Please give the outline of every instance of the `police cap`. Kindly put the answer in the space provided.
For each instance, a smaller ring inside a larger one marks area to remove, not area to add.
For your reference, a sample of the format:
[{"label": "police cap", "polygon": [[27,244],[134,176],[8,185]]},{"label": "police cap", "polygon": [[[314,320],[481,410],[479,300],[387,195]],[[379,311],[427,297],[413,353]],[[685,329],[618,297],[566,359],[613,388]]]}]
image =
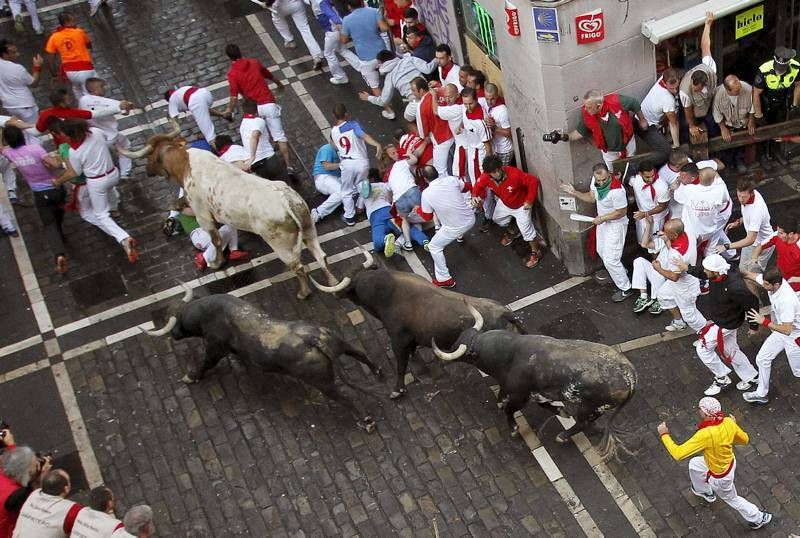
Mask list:
[{"label": "police cap", "polygon": [[776,63],[783,64],[788,64],[790,60],[794,58],[796,54],[796,50],[781,46],[780,46],[775,49],[774,55],[774,59]]}]

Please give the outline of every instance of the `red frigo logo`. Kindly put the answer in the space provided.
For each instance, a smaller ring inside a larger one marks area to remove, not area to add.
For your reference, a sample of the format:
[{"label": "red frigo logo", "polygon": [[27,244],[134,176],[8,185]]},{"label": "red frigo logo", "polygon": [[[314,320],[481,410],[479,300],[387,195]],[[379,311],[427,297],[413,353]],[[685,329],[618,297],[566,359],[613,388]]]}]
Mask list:
[{"label": "red frigo logo", "polygon": [[505,4],[505,10],[507,29],[509,35],[514,36],[518,36],[521,34],[518,11],[515,5],[511,3],[506,1]]},{"label": "red frigo logo", "polygon": [[601,8],[594,11],[577,16],[575,20],[576,25],[577,43],[582,44],[595,42],[603,40],[605,36],[605,27],[603,15]]}]

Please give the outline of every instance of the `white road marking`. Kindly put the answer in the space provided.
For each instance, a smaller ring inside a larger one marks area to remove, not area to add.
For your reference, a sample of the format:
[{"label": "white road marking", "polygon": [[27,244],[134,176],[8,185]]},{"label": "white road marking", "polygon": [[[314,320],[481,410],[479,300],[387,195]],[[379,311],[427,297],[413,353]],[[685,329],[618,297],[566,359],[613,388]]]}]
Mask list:
[{"label": "white road marking", "polygon": [[[71,0],[62,2],[45,7],[38,8],[37,11],[39,14],[63,9],[77,4],[85,3],[85,0]],[[0,17],[0,23],[9,22],[13,22],[13,18],[9,17]],[[25,18],[29,18],[30,14],[26,11],[20,14]]]},{"label": "white road marking", "polygon": [[401,251],[403,256],[413,272],[421,276],[429,281],[433,280],[430,274],[426,269],[414,251]]},{"label": "white road marking", "polygon": [[575,276],[555,285],[514,301],[506,305],[510,310],[515,311],[524,308],[542,300],[546,299],[573,287],[581,284],[591,279],[591,277],[585,277]]},{"label": "white road marking", "polygon": [[0,349],[0,358],[1,358],[28,348],[43,342],[42,334],[38,334],[34,336],[6,346]]}]

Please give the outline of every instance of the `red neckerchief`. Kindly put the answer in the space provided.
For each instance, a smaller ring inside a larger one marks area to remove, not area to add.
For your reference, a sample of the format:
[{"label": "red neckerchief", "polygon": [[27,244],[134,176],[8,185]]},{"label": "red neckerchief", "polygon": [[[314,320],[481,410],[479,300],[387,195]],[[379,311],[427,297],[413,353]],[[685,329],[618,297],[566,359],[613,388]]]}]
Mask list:
[{"label": "red neckerchief", "polygon": [[489,111],[498,106],[506,104],[505,103],[503,97],[497,97],[494,104],[489,107]]},{"label": "red neckerchief", "polygon": [[253,119],[257,117],[259,117],[255,114],[243,114],[243,118],[248,119]]},{"label": "red neckerchief", "polygon": [[[454,101],[453,105],[462,105],[463,103],[462,99],[460,96]],[[480,108],[479,106],[478,108]]]},{"label": "red neckerchief", "polygon": [[230,144],[223,146],[219,151],[219,155],[220,157],[224,154],[230,149],[231,145],[232,144]]},{"label": "red neckerchief", "polygon": [[176,90],[174,89],[170,89],[167,91],[168,97],[170,97],[174,94]]},{"label": "red neckerchief", "polygon": [[465,110],[465,114],[467,119],[474,120],[483,120],[484,118],[483,108],[478,104],[476,103],[472,111]]},{"label": "red neckerchief", "polygon": [[84,138],[79,141],[73,141],[72,139],[68,139],[68,143],[72,149],[76,150],[85,142],[86,138],[85,136]]},{"label": "red neckerchief", "polygon": [[698,430],[702,429],[706,427],[718,425],[722,423],[725,417],[724,413],[720,412],[713,416],[705,419],[698,424]]},{"label": "red neckerchief", "polygon": [[700,180],[699,176],[692,180],[690,184],[693,185],[698,185],[700,184]]},{"label": "red neckerchief", "polygon": [[621,183],[616,177],[612,177],[611,185],[610,189],[612,190],[615,189],[619,189],[623,188]]},{"label": "red neckerchief", "polygon": [[723,282],[727,277],[727,275],[721,275],[717,277],[710,280],[713,281],[711,282],[718,283]]},{"label": "red neckerchief", "polygon": [[745,205],[750,205],[754,203],[755,199],[755,191],[753,191],[750,196],[748,200],[745,203]]},{"label": "red neckerchief", "polygon": [[644,181],[644,176],[642,178],[644,185],[642,190],[646,190],[649,189],[651,196],[652,201],[655,202],[656,200],[656,192],[654,186],[655,181],[658,180],[658,173],[656,170],[652,182],[648,184],[648,183]]},{"label": "red neckerchief", "polygon": [[444,81],[455,64],[451,62],[448,66],[440,67],[442,81]]},{"label": "red neckerchief", "polygon": [[485,98],[485,90],[482,88],[476,90],[476,98],[480,98],[481,97]]},{"label": "red neckerchief", "polygon": [[689,240],[688,235],[684,232],[677,237],[670,243],[672,248],[679,252],[683,256],[688,250],[689,244]]},{"label": "red neckerchief", "polygon": [[660,86],[669,91],[669,89],[665,83],[663,79],[664,78],[660,78],[658,83]]}]

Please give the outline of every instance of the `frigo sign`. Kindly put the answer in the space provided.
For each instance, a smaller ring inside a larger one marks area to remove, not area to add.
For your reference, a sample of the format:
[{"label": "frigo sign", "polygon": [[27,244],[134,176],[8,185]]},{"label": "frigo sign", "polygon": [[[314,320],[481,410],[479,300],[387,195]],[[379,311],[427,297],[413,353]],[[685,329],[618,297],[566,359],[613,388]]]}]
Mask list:
[{"label": "frigo sign", "polygon": [[764,4],[761,4],[739,14],[735,18],[735,39],[739,39],[764,28]]}]

